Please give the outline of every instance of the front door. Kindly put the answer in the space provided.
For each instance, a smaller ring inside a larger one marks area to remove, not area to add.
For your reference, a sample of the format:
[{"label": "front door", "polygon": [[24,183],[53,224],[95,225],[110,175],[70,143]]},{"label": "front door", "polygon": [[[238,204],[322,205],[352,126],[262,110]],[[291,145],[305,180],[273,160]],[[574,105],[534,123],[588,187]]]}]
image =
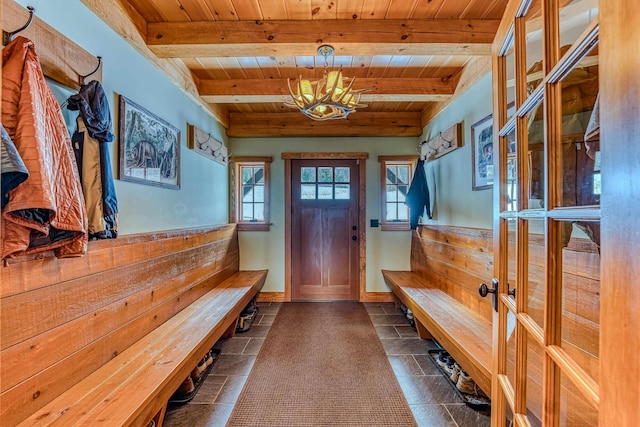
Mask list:
[{"label": "front door", "polygon": [[[494,113],[498,146],[494,200],[495,222],[495,268],[497,304],[494,319],[494,359],[492,383],[492,427],[504,427],[508,411],[518,426],[598,426],[600,393],[600,198],[601,188],[599,119],[596,106],[599,90],[598,43],[598,2],[594,0],[563,2],[544,0],[511,1],[494,43]],[[516,112],[506,108],[514,103]]]},{"label": "front door", "polygon": [[291,241],[292,299],[297,301],[358,300],[359,279],[358,208],[359,180],[358,161],[345,159],[335,160],[303,160],[292,160],[291,167]]}]

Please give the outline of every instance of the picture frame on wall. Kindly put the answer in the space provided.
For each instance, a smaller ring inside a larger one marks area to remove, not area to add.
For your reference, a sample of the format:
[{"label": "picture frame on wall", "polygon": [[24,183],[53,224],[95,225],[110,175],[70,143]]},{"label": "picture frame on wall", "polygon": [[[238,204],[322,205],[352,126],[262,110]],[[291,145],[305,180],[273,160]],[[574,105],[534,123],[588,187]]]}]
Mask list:
[{"label": "picture frame on wall", "polygon": [[493,152],[493,123],[492,114],[477,122],[471,126],[472,152],[472,190],[475,191],[492,188],[494,175]]},{"label": "picture frame on wall", "polygon": [[119,178],[120,180],[173,189],[180,189],[180,130],[143,107],[120,94],[119,103]]}]

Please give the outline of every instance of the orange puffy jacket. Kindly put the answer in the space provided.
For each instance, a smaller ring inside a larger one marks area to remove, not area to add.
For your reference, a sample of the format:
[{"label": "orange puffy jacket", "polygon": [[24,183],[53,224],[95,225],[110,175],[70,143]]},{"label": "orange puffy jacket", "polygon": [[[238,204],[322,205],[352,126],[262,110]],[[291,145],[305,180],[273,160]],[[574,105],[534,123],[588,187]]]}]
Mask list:
[{"label": "orange puffy jacket", "polygon": [[87,250],[87,220],[85,206],[71,143],[58,102],[48,87],[43,75],[33,42],[23,37],[18,37],[3,48],[2,89],[2,122],[19,152],[30,174],[26,181],[10,192],[9,201],[2,213],[2,258],[13,255],[39,252],[54,249],[57,257],[80,256]]}]

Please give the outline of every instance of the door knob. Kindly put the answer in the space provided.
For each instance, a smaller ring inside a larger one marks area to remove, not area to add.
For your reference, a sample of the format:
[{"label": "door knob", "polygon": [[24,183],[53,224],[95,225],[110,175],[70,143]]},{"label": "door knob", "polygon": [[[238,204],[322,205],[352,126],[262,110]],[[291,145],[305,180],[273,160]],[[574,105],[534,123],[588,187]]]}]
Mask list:
[{"label": "door knob", "polygon": [[[478,291],[481,297],[485,297],[489,294],[493,294],[492,303],[495,310],[498,311],[498,294],[497,292],[498,280],[494,278],[492,281],[492,288],[489,288],[484,282],[479,285]],[[508,295],[512,295],[515,299],[516,289],[509,289],[509,284],[507,284],[508,291]]]},{"label": "door knob", "polygon": [[497,292],[498,280],[494,278],[492,281],[492,288],[490,288],[484,283],[480,284],[478,289],[480,296],[484,298],[489,294],[493,294],[492,303],[493,307],[496,312],[498,311],[498,294]]}]

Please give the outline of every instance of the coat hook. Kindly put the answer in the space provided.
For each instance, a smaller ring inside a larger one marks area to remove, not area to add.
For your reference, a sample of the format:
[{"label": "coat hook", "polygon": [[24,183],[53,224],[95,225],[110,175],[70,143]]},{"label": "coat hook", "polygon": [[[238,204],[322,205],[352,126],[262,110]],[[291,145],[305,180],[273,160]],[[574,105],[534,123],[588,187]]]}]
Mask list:
[{"label": "coat hook", "polygon": [[14,36],[20,32],[25,30],[30,26],[32,22],[34,17],[35,9],[33,6],[27,6],[29,13],[29,17],[27,23],[22,27],[16,30],[11,32],[7,32],[3,30],[2,35],[3,33],[3,46],[5,46],[13,40]]},{"label": "coat hook", "polygon": [[85,79],[90,76],[96,73],[100,68],[102,64],[102,58],[101,56],[97,56],[98,61],[98,65],[97,66],[93,71],[88,74],[84,75],[79,75],[79,82],[80,86],[86,85],[85,84]]}]

